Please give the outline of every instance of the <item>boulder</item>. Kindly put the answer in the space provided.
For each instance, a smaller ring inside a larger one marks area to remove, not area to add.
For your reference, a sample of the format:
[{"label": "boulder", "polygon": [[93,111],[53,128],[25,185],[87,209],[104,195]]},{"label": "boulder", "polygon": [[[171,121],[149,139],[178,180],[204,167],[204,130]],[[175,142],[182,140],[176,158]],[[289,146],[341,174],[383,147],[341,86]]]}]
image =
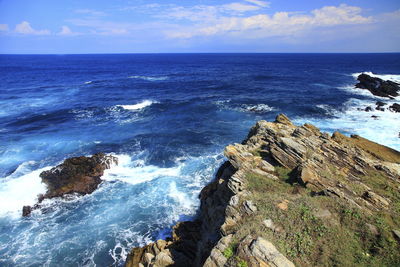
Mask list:
[{"label": "boulder", "polygon": [[363,73],[363,74],[359,75],[357,79],[360,82],[356,84],[356,88],[364,89],[368,90],[374,95],[382,97],[386,97],[391,98],[395,97],[399,95],[400,88],[399,84],[396,83],[391,81],[385,81],[381,79],[376,77],[372,77],[368,75]]},{"label": "boulder", "polygon": [[276,247],[270,242],[264,239],[264,238],[259,237],[256,239],[252,241],[249,247],[251,255],[261,260],[267,264],[266,266],[283,267],[295,267],[295,265],[276,249]]},{"label": "boulder", "polygon": [[390,110],[396,112],[396,113],[400,113],[400,104],[396,103],[395,103],[389,107]]},{"label": "boulder", "polygon": [[80,156],[82,157],[75,157],[66,159],[63,163],[47,171],[42,172],[40,175],[42,182],[47,185],[47,191],[43,198],[43,199],[56,197],[60,197],[66,194],[76,193],[84,195],[92,193],[102,181],[100,177],[104,174],[104,170],[109,168],[114,164],[118,164],[118,161],[116,157],[110,155],[106,155],[101,152],[90,157]]},{"label": "boulder", "polygon": [[[47,185],[47,192],[43,195],[38,195],[38,201],[40,204],[43,200],[56,197],[61,197],[67,194],[77,193],[83,195],[92,193],[102,181],[100,177],[104,174],[104,170],[109,168],[114,164],[118,164],[118,160],[116,157],[102,153],[98,153],[89,158],[84,156],[78,157],[68,158],[61,164],[47,171],[42,172],[40,175],[42,182]],[[35,204],[33,207],[24,205],[22,213],[23,216],[29,216],[34,209],[40,208],[39,204]]]}]

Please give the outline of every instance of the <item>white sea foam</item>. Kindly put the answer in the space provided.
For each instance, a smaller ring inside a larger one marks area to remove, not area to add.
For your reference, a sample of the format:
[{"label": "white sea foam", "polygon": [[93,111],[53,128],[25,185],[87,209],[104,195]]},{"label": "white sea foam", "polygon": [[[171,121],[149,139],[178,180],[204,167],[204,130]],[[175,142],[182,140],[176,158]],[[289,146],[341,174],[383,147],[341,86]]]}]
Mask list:
[{"label": "white sea foam", "polygon": [[195,204],[191,198],[185,193],[178,190],[175,182],[172,182],[170,185],[169,196],[177,202],[183,209],[190,210],[195,206]]},{"label": "white sea foam", "polygon": [[247,105],[246,105],[245,104],[238,108],[239,111],[250,112],[266,112],[273,111],[274,109],[274,108],[269,106],[266,104]]},{"label": "white sea foam", "polygon": [[214,103],[218,106],[223,109],[233,110],[241,112],[252,112],[259,113],[273,111],[276,109],[274,108],[269,106],[269,105],[261,103],[262,104],[243,104],[239,106],[230,104],[231,100],[227,99],[228,100],[223,100],[215,101]]},{"label": "white sea foam", "polygon": [[153,179],[164,176],[170,176],[174,177],[179,176],[181,166],[174,167],[168,168],[162,168],[152,165],[143,165],[143,161],[139,160],[134,161],[130,156],[126,155],[117,155],[118,159],[118,165],[106,170],[102,178],[104,180],[112,181],[113,180],[119,180],[131,184],[137,184],[153,180]]},{"label": "white sea foam", "polygon": [[325,114],[328,115],[332,116],[337,114],[337,110],[331,106],[330,105],[322,104],[318,104],[320,105],[316,105],[316,107],[322,110],[324,110]]},{"label": "white sea foam", "polygon": [[140,110],[149,106],[155,103],[159,103],[157,101],[145,100],[141,102],[133,105],[117,105],[117,107],[122,107],[123,109],[135,111],[138,110]]},{"label": "white sea foam", "polygon": [[155,76],[130,76],[127,78],[136,79],[140,79],[148,81],[161,81],[169,79],[169,77],[165,76],[153,77]]},{"label": "white sea foam", "polygon": [[84,82],[84,84],[91,84],[93,82],[91,81],[88,81]]},{"label": "white sea foam", "polygon": [[[0,184],[0,217],[7,216],[20,217],[22,212],[22,207],[25,205],[34,205],[37,201],[37,196],[42,193],[45,193],[46,187],[41,181],[39,175],[42,171],[50,169],[52,167],[47,167],[33,171],[29,171],[25,164],[21,164],[16,171],[16,172],[8,177],[2,178]],[[15,175],[20,173],[20,176]]]},{"label": "white sea foam", "polygon": [[[392,112],[386,108],[396,101],[392,100],[384,99],[387,104],[384,111],[375,110],[375,102],[370,100],[364,100],[352,98],[346,102],[343,110],[336,110],[325,105],[319,105],[319,108],[322,108],[335,118],[325,119],[303,118],[294,119],[297,124],[304,123],[312,123],[324,130],[332,133],[337,130],[349,135],[352,134],[356,134],[381,144],[400,150],[399,134],[400,130],[400,125],[399,121],[400,117],[399,113]],[[369,105],[373,110],[369,112],[364,111]]]}]

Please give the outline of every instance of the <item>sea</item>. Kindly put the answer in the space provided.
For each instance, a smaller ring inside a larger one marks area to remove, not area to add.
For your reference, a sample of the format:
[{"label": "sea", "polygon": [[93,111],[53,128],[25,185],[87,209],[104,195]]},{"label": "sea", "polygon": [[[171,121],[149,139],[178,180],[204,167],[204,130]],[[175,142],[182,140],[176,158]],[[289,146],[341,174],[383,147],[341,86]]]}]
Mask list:
[{"label": "sea", "polygon": [[[311,123],[329,133],[340,131],[346,135],[357,134],[400,151],[400,114],[389,111],[363,111],[368,105],[374,108],[376,100],[392,104],[400,99],[390,100],[374,96],[369,91],[355,88],[357,75],[364,72],[380,78],[400,82],[400,54],[387,54],[143,54],[43,55],[0,55],[0,266],[122,266],[131,248],[168,236],[172,225],[180,221],[193,219],[198,211],[200,190],[212,180],[219,166],[225,161],[223,150],[226,145],[244,140],[250,128],[259,120],[273,120],[280,113],[284,113],[297,124]],[[57,165],[67,158],[82,155],[88,156],[98,152],[111,153],[119,158],[119,165],[107,170],[102,178],[104,182],[90,196],[71,195],[62,199],[46,200],[42,209],[34,211],[30,217],[21,217],[22,206],[36,204],[37,195],[46,191],[39,176],[41,172]]]}]

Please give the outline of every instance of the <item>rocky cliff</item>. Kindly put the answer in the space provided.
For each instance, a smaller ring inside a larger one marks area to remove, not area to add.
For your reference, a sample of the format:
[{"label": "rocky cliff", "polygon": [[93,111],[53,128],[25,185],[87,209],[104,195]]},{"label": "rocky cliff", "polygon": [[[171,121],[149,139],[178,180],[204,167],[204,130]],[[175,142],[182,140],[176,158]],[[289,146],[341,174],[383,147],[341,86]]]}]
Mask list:
[{"label": "rocky cliff", "polygon": [[213,182],[206,186],[200,194],[201,204],[197,222],[180,222],[174,227],[171,238],[155,242],[141,248],[133,248],[127,259],[126,266],[311,266],[400,266],[400,152],[356,136],[347,137],[337,132],[332,135],[322,132],[312,125],[295,126],[285,115],[279,115],[274,122],[259,121],[251,130],[246,140],[239,144],[229,145],[224,152],[228,160],[220,167]]}]

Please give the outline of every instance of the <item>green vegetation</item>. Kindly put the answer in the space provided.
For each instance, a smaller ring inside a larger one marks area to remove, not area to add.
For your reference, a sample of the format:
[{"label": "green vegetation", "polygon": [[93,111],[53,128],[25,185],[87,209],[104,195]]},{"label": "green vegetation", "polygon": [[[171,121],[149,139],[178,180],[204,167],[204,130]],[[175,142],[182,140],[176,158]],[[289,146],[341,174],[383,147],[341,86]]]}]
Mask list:
[{"label": "green vegetation", "polygon": [[243,260],[238,257],[235,257],[236,263],[237,263],[237,267],[246,267],[248,266],[246,261]]},{"label": "green vegetation", "polygon": [[230,246],[226,248],[223,252],[224,257],[228,259],[232,257],[234,254],[234,250],[232,246]]},{"label": "green vegetation", "polygon": [[284,167],[277,166],[279,167],[275,167],[275,172],[276,170],[277,175],[280,179],[284,181],[288,181],[290,180],[290,176],[291,170]]},{"label": "green vegetation", "polygon": [[[392,229],[400,229],[399,212],[400,195],[396,186],[393,181],[389,181],[378,172],[362,177],[363,182],[383,196],[391,200],[393,205],[391,210],[383,210],[372,215],[365,210],[360,209],[341,198],[324,196],[311,196],[309,189],[286,183],[290,176],[290,170],[279,167],[275,170],[280,179],[276,181],[258,174],[250,173],[246,176],[248,190],[251,192],[251,200],[257,205],[258,211],[254,216],[245,217],[237,227],[236,239],[241,241],[246,235],[262,236],[276,245],[279,251],[284,254],[298,266],[367,266],[386,267],[400,266],[400,244],[393,238]],[[267,228],[262,222],[267,219],[271,219],[274,223],[274,229]],[[328,170],[326,174],[340,176],[338,170]],[[277,208],[278,204],[284,202],[288,203],[287,209]],[[363,192],[361,186],[357,191]]]}]

